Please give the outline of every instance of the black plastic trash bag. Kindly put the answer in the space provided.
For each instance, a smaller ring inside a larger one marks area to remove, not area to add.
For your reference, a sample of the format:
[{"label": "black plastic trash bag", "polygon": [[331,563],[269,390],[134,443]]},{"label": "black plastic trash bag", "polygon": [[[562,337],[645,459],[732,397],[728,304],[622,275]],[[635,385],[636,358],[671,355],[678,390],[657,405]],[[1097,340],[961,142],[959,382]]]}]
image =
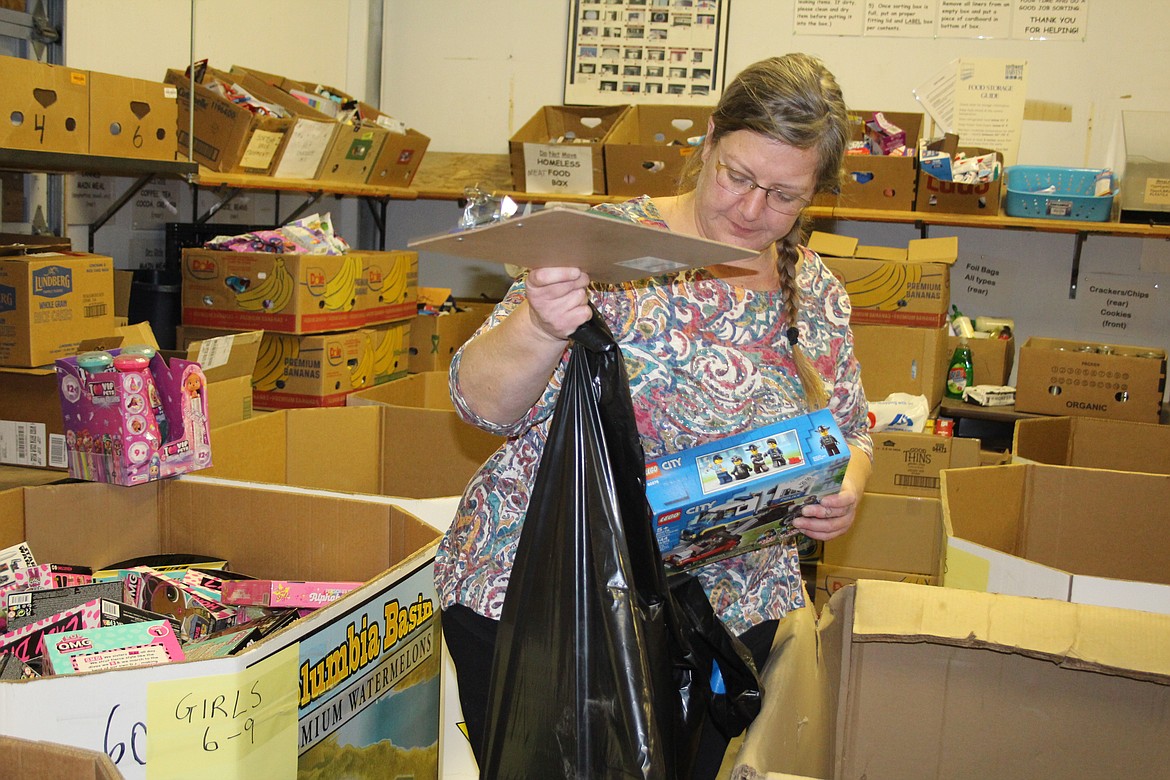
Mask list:
[{"label": "black plastic trash bag", "polygon": [[[677,609],[659,555],[645,493],[645,467],[622,356],[605,324],[597,315],[577,331],[528,509],[502,611],[491,680],[481,776],[485,778],[649,778],[669,780],[689,777],[702,723],[709,713],[732,711],[738,719],[754,697],[758,709],[760,690],[749,655],[705,606],[712,624],[694,618],[703,605]],[[722,678],[737,686],[746,675],[752,678],[751,692],[718,697],[741,706],[712,708],[711,661],[718,657]],[[738,657],[747,668],[722,670]],[[714,631],[711,642],[699,641],[697,634]],[[743,651],[726,655],[728,646]]]}]

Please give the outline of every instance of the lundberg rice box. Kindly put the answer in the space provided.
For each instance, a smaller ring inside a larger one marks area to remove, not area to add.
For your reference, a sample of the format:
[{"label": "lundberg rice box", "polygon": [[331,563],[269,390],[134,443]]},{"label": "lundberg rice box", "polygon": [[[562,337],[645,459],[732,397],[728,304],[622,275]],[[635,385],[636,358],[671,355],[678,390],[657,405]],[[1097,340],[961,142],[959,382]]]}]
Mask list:
[{"label": "lundberg rice box", "polygon": [[829,410],[823,409],[702,445],[647,462],[647,496],[654,515],[657,540],[668,570],[684,570],[775,544],[797,534],[791,523],[806,505],[839,491],[849,460],[849,449]]}]

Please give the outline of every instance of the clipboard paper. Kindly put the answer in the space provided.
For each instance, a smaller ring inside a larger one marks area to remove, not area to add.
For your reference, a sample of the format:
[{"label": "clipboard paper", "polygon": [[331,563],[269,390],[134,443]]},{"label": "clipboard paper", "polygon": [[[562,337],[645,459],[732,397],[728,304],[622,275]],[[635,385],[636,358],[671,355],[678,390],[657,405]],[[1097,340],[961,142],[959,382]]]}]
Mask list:
[{"label": "clipboard paper", "polygon": [[696,267],[707,266],[755,257],[756,252],[731,245],[676,233],[589,211],[552,207],[531,214],[483,226],[410,241],[407,245],[413,249],[530,268],[559,266],[582,268],[593,281],[614,283],[634,280]]}]

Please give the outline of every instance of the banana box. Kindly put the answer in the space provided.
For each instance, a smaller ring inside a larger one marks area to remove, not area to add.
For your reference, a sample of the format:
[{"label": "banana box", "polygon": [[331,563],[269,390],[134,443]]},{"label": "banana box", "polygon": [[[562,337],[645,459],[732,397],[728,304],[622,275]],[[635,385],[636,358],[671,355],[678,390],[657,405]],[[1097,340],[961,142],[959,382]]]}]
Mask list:
[{"label": "banana box", "polygon": [[905,248],[860,246],[856,238],[815,231],[809,237],[808,247],[819,255],[827,267],[844,284],[852,305],[851,323],[936,328],[945,325],[950,308],[950,273],[958,255],[958,237],[914,239]]},{"label": "banana box", "polygon": [[405,377],[408,371],[414,321],[405,321],[370,327],[369,330],[373,344],[373,384],[381,384]]},{"label": "banana box", "polygon": [[189,248],[182,251],[182,318],[184,325],[237,330],[253,330],[300,335],[350,330],[414,317],[417,306],[417,252],[353,252],[342,255],[318,255],[241,252]]},{"label": "banana box", "polygon": [[375,347],[373,333],[367,329],[319,335],[296,335],[265,332],[253,376],[253,405],[259,409],[345,406],[348,393],[375,385]]},{"label": "banana box", "polygon": [[851,453],[830,411],[822,409],[648,461],[646,465],[646,492],[653,514],[656,538],[668,570],[685,570],[779,543],[799,533],[790,524],[807,504],[818,502],[821,497],[839,492]]}]

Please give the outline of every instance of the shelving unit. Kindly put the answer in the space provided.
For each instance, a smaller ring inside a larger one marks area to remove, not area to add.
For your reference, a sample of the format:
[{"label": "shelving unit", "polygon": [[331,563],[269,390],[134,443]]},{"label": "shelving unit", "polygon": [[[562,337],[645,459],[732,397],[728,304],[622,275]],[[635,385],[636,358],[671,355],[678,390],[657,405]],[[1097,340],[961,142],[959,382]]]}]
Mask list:
[{"label": "shelving unit", "polygon": [[88,226],[88,251],[93,252],[95,233],[104,225],[154,177],[161,175],[190,179],[198,170],[198,165],[188,162],[174,162],[115,157],[8,149],[0,148],[0,170],[13,171],[25,173],[74,174],[86,173],[130,177],[137,177],[129,189],[115,200],[104,213]]}]

